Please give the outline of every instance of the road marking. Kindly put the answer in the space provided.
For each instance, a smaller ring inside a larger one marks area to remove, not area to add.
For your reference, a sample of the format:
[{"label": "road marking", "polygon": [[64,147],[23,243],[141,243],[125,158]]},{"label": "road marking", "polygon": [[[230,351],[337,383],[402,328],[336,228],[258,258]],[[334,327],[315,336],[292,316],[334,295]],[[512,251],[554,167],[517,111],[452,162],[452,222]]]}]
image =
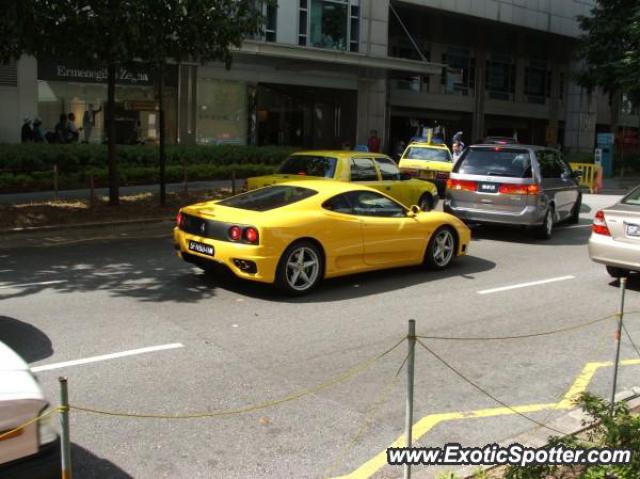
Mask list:
[{"label": "road marking", "polygon": [[532,286],[540,285],[550,283],[575,279],[575,276],[571,275],[559,277],[536,281],[495,288],[484,290],[477,291],[477,293],[482,295],[505,291],[509,290],[522,288]]},{"label": "road marking", "polygon": [[32,283],[16,284],[8,284],[0,285],[0,289],[13,288],[19,288],[37,286],[42,286],[54,284],[64,283],[67,281],[63,280],[54,280],[52,281],[36,282]]},{"label": "road marking", "polygon": [[562,227],[562,229],[570,229],[592,227],[592,224],[586,224],[582,225],[578,225],[568,226]]},{"label": "road marking", "polygon": [[[425,416],[416,422],[412,428],[413,442],[417,442],[421,437],[441,423],[454,420],[481,418],[520,414],[534,413],[552,409],[557,410],[565,410],[574,408],[574,401],[578,395],[585,391],[598,369],[613,366],[613,362],[591,362],[586,364],[582,371],[576,378],[569,389],[558,403],[549,403],[515,406],[511,408],[500,407],[460,412],[438,413]],[[381,452],[349,474],[333,478],[334,479],[368,479],[387,464],[386,449]],[[389,447],[404,447],[406,442],[403,434],[395,440]],[[619,361],[621,366],[640,365],[640,359]]]},{"label": "road marking", "polygon": [[33,367],[30,369],[34,372],[38,372],[85,364],[97,362],[130,356],[143,354],[160,351],[181,348],[185,347],[180,343],[173,343],[162,345],[142,348],[115,353],[96,356],[80,359],[40,366]]}]

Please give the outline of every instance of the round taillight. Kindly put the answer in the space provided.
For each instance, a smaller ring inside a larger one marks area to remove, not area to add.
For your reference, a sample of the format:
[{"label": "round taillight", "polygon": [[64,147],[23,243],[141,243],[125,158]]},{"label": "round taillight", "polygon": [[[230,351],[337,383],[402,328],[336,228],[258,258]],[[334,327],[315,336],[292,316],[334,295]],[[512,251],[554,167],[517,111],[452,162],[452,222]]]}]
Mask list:
[{"label": "round taillight", "polygon": [[182,222],[183,218],[182,214],[180,211],[177,213],[176,220],[176,224],[179,228],[180,227],[182,226]]},{"label": "round taillight", "polygon": [[242,231],[240,227],[234,225],[229,228],[228,232],[229,238],[233,241],[238,241],[241,239],[242,235]]},{"label": "round taillight", "polygon": [[253,227],[249,227],[244,229],[244,236],[247,242],[252,243],[257,243],[258,241],[258,231]]}]

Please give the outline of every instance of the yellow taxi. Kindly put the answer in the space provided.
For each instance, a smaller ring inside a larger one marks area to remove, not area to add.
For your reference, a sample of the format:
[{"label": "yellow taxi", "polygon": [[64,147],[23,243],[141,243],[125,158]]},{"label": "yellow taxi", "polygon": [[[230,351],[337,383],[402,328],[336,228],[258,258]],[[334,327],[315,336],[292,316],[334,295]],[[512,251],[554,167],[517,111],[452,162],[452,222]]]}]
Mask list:
[{"label": "yellow taxi", "polygon": [[291,156],[280,166],[275,174],[247,179],[247,189],[251,190],[270,185],[291,181],[317,180],[321,178],[357,183],[385,193],[406,206],[417,205],[424,211],[432,210],[436,206],[438,199],[438,190],[433,184],[415,179],[402,173],[394,161],[384,154],[368,152],[340,150],[332,151],[325,151],[304,151],[295,153]]},{"label": "yellow taxi", "polygon": [[387,195],[357,183],[316,179],[303,181],[294,181],[263,187],[221,200],[204,202],[182,208],[177,215],[174,236],[175,247],[180,258],[205,270],[215,271],[214,264],[223,264],[241,279],[274,284],[287,293],[295,296],[309,292],[323,279],[374,270],[422,264],[433,270],[444,270],[459,256],[466,255],[471,238],[469,228],[458,218],[443,212],[423,212],[415,205],[408,208]]},{"label": "yellow taxi", "polygon": [[439,196],[443,197],[446,187],[446,183],[454,165],[451,152],[446,144],[442,144],[425,142],[412,142],[405,149],[399,162],[399,166],[402,172],[414,177],[425,180],[432,181],[436,184]]}]

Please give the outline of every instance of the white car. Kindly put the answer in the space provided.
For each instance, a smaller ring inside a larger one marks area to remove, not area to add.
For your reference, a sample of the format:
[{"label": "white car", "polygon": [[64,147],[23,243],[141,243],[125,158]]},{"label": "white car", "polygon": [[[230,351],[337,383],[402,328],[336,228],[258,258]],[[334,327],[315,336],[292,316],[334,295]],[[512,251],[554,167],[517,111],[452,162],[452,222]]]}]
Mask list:
[{"label": "white car", "polygon": [[[50,415],[0,439],[0,477],[13,479],[30,478],[47,479],[60,478],[61,474],[59,437],[54,425],[55,415]],[[32,418],[41,415],[49,408],[49,404],[28,365],[19,355],[5,344],[0,341],[0,435],[13,429]]]}]

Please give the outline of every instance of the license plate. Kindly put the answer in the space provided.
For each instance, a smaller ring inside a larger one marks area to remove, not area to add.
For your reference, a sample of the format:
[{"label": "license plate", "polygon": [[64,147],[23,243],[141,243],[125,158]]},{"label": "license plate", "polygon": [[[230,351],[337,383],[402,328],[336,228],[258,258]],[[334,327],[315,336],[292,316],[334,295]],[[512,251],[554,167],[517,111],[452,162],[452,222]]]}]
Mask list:
[{"label": "license plate", "polygon": [[632,224],[626,224],[626,233],[628,236],[639,237],[640,237],[640,225]]},{"label": "license plate", "polygon": [[478,192],[489,193],[497,193],[498,191],[498,184],[494,183],[478,183],[477,190]]},{"label": "license plate", "polygon": [[214,247],[206,244],[194,241],[189,241],[188,248],[191,251],[211,256],[214,256]]}]

